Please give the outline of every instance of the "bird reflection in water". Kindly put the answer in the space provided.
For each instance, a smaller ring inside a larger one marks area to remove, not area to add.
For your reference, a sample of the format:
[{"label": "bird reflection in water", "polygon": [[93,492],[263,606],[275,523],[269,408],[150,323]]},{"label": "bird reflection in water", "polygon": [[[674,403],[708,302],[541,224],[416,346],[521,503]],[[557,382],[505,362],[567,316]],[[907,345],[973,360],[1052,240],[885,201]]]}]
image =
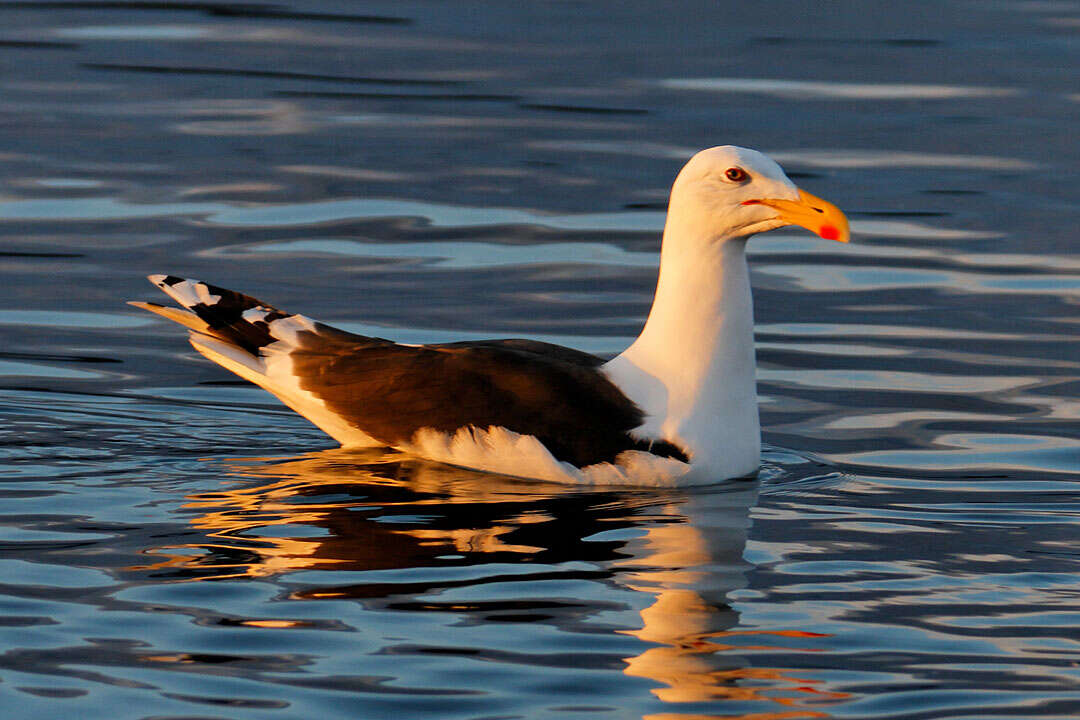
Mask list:
[{"label": "bird reflection in water", "polygon": [[[160,580],[188,581],[272,577],[302,570],[370,572],[527,562],[545,567],[519,579],[577,579],[617,585],[650,596],[637,627],[616,631],[640,639],[647,648],[625,661],[624,674],[654,681],[653,695],[667,703],[766,702],[774,711],[735,715],[660,713],[646,718],[741,718],[751,720],[830,717],[824,708],[848,696],[814,687],[821,682],[788,669],[754,667],[739,651],[796,652],[822,635],[802,630],[762,631],[736,629],[740,619],[727,594],[746,586],[750,564],[742,558],[759,484],[742,480],[702,489],[583,488],[507,478],[450,467],[379,450],[351,451],[336,449],[285,460],[257,459],[230,461],[228,488],[188,496],[189,524],[204,536],[198,542],[147,549],[158,561],[128,569]],[[307,586],[291,593],[297,599],[356,599],[389,610],[470,613],[481,609],[466,603],[439,603],[430,598],[450,589],[477,583],[476,578],[389,580],[381,573],[363,584]],[[610,607],[571,610],[576,620]],[[548,606],[543,613],[549,619],[560,610]],[[483,576],[488,583],[501,571]]]}]

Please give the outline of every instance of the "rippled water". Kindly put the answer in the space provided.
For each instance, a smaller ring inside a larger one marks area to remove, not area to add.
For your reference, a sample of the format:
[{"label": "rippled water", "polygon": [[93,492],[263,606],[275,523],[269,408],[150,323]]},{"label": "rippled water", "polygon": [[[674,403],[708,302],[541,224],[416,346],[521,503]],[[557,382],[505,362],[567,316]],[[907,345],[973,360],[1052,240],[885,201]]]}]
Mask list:
[{"label": "rippled water", "polygon": [[[1080,328],[1078,2],[593,3],[380,2],[148,3],[132,2],[0,2],[0,36],[0,454],[0,703],[10,718],[620,718],[1071,718],[1080,715],[1080,601],[1077,540],[1080,505]],[[379,451],[346,453],[275,401],[194,355],[175,327],[127,309],[124,299],[159,299],[142,275],[164,271],[212,280],[349,329],[415,342],[523,335],[616,354],[638,333],[652,295],[666,191],[681,162],[696,149],[726,142],[761,148],[780,160],[798,183],[849,211],[856,239],[848,248],[789,231],[752,240],[765,465],[759,479],[685,491],[581,489],[476,474]]]}]

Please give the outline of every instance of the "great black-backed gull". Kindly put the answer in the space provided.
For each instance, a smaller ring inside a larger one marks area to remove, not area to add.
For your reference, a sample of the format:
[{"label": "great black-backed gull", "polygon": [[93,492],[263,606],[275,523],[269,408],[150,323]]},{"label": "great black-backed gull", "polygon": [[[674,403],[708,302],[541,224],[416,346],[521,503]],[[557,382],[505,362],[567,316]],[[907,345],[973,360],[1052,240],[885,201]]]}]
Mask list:
[{"label": "great black-backed gull", "polygon": [[186,309],[141,302],[131,303],[189,327],[192,346],[206,357],[272,393],[344,446],[391,446],[425,458],[492,472],[547,480],[610,484],[665,485],[711,482],[755,474],[759,466],[760,430],[756,392],[751,291],[745,243],[753,234],[793,224],[806,227],[826,239],[848,241],[848,221],[837,207],[797,188],[773,160],[754,150],[725,145],[701,151],[686,164],[674,181],[664,230],[657,293],[642,333],[626,351],[609,361],[573,349],[531,340],[515,339],[414,346],[349,333],[214,285],[167,275],[153,275],[148,279]]}]

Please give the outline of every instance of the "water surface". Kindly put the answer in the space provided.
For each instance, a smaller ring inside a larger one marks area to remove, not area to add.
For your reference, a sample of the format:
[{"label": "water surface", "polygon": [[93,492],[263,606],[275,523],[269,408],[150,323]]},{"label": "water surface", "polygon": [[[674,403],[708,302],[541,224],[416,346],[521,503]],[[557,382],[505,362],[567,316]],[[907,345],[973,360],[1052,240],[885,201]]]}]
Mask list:
[{"label": "water surface", "polygon": [[[1080,714],[1076,521],[1080,512],[1080,263],[1077,259],[1077,2],[951,2],[730,5],[709,2],[496,4],[476,2],[103,3],[0,2],[0,121],[0,456],[0,698],[6,717],[95,719],[444,718],[1071,718]],[[751,241],[765,462],[759,478],[684,491],[566,487],[473,473],[382,451],[346,452],[268,396],[197,357],[174,326],[124,306],[124,299],[160,300],[142,276],[162,271],[205,279],[356,331],[413,342],[511,336],[537,338],[613,355],[639,332],[652,296],[666,194],[678,166],[697,149],[727,142],[769,151],[801,186],[838,203],[851,216],[855,242],[846,247],[787,230]]]}]

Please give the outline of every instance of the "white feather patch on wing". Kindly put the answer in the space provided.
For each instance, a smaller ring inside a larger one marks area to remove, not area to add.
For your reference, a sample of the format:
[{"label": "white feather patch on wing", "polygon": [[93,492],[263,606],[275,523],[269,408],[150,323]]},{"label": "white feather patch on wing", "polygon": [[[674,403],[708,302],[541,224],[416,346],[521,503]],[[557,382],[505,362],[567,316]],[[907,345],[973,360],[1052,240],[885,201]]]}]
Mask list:
[{"label": "white feather patch on wing", "polygon": [[[298,333],[305,332],[317,333],[314,321],[302,315],[296,314],[269,322],[268,327],[270,335],[278,340],[289,348],[302,345]],[[248,314],[262,308],[248,310],[244,314],[246,320]],[[275,343],[265,349],[273,347],[279,343]]]},{"label": "white feather patch on wing", "polygon": [[167,275],[152,275],[147,277],[161,290],[185,307],[190,307],[200,304],[211,306],[215,304],[220,300],[221,296],[212,294],[204,283],[196,280],[185,280],[174,285],[170,285],[164,282]]},{"label": "white feather patch on wing", "polygon": [[244,311],[241,316],[244,321],[249,323],[253,323],[265,320],[266,316],[269,314],[269,310],[261,306],[259,307],[250,308]]},{"label": "white feather patch on wing", "polygon": [[419,429],[409,442],[401,445],[399,449],[431,460],[505,475],[563,483],[587,485],[629,485],[667,487],[687,484],[691,465],[674,459],[659,457],[643,451],[625,451],[617,456],[614,463],[600,463],[579,468],[569,463],[560,461],[534,436],[520,434],[502,427],[492,426],[485,429],[470,427],[461,428],[451,434],[428,428]]}]

